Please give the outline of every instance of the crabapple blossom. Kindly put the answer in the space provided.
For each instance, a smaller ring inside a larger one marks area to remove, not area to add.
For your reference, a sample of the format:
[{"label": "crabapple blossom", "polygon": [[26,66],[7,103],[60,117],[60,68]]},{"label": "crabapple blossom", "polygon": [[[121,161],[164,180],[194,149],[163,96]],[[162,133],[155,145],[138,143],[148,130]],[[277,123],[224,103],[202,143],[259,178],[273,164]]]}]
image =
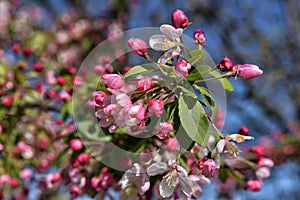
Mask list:
[{"label": "crabapple blossom", "polygon": [[170,160],[168,164],[161,162],[154,163],[147,168],[147,173],[149,176],[153,176],[167,172],[167,174],[165,175],[160,183],[159,188],[160,195],[164,198],[167,198],[172,196],[178,183],[179,183],[180,186],[184,194],[189,197],[193,194],[194,190],[193,185],[187,174],[186,169],[181,166],[174,161],[175,160]]},{"label": "crabapple blossom", "polygon": [[92,94],[93,100],[88,102],[89,107],[90,106],[93,106],[97,108],[100,108],[104,106],[104,98],[108,95],[105,92],[101,91],[94,91],[96,92],[92,92]]},{"label": "crabapple blossom", "polygon": [[137,86],[137,87],[140,92],[144,92],[148,90],[154,86],[154,81],[149,77],[143,77],[138,81]]},{"label": "crabapple blossom", "polygon": [[156,135],[159,139],[164,139],[168,136],[170,132],[174,131],[173,128],[173,127],[172,123],[168,122],[161,122],[157,123],[154,129],[154,131]]},{"label": "crabapple blossom", "polygon": [[188,76],[188,72],[191,68],[191,64],[184,60],[181,60],[177,62],[175,66],[175,71],[179,74],[184,77]]},{"label": "crabapple blossom", "polygon": [[149,178],[145,171],[144,170],[143,166],[137,163],[134,163],[132,168],[126,171],[123,175],[119,183],[121,186],[122,190],[123,190],[131,186],[133,186],[137,189],[139,194],[142,195],[147,191],[148,191],[150,187],[150,183]]},{"label": "crabapple blossom", "polygon": [[151,114],[155,114],[157,118],[158,117],[159,118],[163,112],[164,110],[164,101],[162,100],[151,99],[150,101],[149,99],[148,106],[148,112]]},{"label": "crabapple blossom", "polygon": [[187,27],[189,22],[188,18],[187,17],[183,11],[181,10],[175,10],[177,11],[173,12],[172,17],[172,23],[175,28],[181,28],[183,29]]},{"label": "crabapple blossom", "polygon": [[206,35],[205,34],[202,30],[199,29],[195,30],[194,35],[193,33],[194,38],[196,41],[196,43],[202,46],[206,45],[205,44],[206,39]]},{"label": "crabapple blossom", "polygon": [[263,74],[263,72],[257,65],[249,64],[245,64],[243,65],[239,64],[234,66],[233,67],[233,71],[235,71],[237,76],[243,79],[247,79],[246,80],[255,78]]},{"label": "crabapple blossom", "polygon": [[257,180],[248,180],[246,186],[246,188],[251,190],[254,191],[259,191],[261,188],[261,182]]},{"label": "crabapple blossom", "polygon": [[141,39],[137,38],[130,38],[128,41],[128,45],[135,54],[141,56],[145,56],[147,53],[147,46],[145,42]]},{"label": "crabapple blossom", "polygon": [[183,29],[179,28],[176,29],[176,28],[170,25],[164,24],[160,26],[160,28],[161,32],[165,35],[155,35],[151,36],[149,40],[149,44],[151,48],[157,51],[167,51],[159,58],[158,63],[166,64],[164,63],[166,63],[173,58],[175,58],[179,56],[182,50],[180,46],[181,37],[182,35]]},{"label": "crabapple blossom", "polygon": [[81,140],[79,138],[75,138],[71,140],[70,140],[69,144],[71,148],[75,151],[82,149],[83,146]]},{"label": "crabapple blossom", "polygon": [[201,170],[201,172],[205,177],[210,178],[214,176],[216,174],[217,170],[216,164],[214,160],[210,158],[204,157],[203,157],[199,159],[197,165],[199,170]]},{"label": "crabapple blossom", "polygon": [[103,80],[102,85],[104,85],[108,87],[108,88],[115,89],[121,88],[124,84],[124,80],[123,79],[120,75],[114,74],[106,74],[102,75],[102,77]]},{"label": "crabapple blossom", "polygon": [[227,72],[232,71],[233,67],[233,64],[229,58],[225,57],[223,58],[222,58],[217,66],[218,69],[223,72]]}]

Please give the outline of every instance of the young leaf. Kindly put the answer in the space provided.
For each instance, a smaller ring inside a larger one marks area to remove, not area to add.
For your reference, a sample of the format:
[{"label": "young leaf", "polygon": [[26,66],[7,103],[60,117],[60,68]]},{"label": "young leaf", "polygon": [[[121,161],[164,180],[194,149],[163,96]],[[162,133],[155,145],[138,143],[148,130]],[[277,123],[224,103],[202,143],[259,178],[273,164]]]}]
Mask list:
[{"label": "young leaf", "polygon": [[205,58],[205,52],[203,50],[198,49],[190,51],[188,57],[184,59],[188,62],[192,65],[192,66],[201,64],[201,63]]},{"label": "young leaf", "polygon": [[191,97],[186,95],[181,95],[179,98],[179,116],[181,124],[189,137],[202,146],[206,146],[208,139],[209,133],[208,135],[209,122],[203,108],[197,99]]},{"label": "young leaf", "polygon": [[204,76],[206,75],[211,71],[211,67],[207,65],[197,65],[193,70],[189,72],[189,75],[185,78],[189,81],[193,81],[203,79]]},{"label": "young leaf", "polygon": [[224,89],[230,92],[233,92],[234,90],[234,89],[230,81],[226,78],[220,78],[219,77],[223,75],[216,71],[210,71],[212,72],[208,73],[216,78],[219,78],[218,80],[220,82]]},{"label": "young leaf", "polygon": [[132,68],[126,73],[125,72],[124,78],[129,78],[127,77],[135,76],[147,73],[149,73],[157,70],[152,66],[140,65],[138,65]]},{"label": "young leaf", "polygon": [[212,96],[211,95],[207,88],[201,86],[196,84],[194,84],[193,87],[195,87],[199,92],[206,106],[212,111],[214,117],[217,114],[218,110],[218,106],[216,102]]}]

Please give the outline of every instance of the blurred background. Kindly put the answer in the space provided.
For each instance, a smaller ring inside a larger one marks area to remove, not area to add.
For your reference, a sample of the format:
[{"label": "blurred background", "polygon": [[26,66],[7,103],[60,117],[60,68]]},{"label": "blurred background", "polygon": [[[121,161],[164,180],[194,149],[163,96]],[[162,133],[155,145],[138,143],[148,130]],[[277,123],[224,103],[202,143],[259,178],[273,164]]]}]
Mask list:
[{"label": "blurred background", "polygon": [[[241,126],[246,125],[256,140],[247,143],[247,145],[259,145],[280,141],[280,145],[275,149],[270,150],[269,154],[275,161],[277,165],[273,168],[271,177],[266,180],[260,192],[251,192],[242,190],[233,194],[233,199],[300,199],[299,187],[300,183],[299,153],[300,148],[296,138],[300,139],[300,52],[300,0],[246,0],[242,1],[200,0],[187,1],[183,0],[152,0],[46,0],[42,1],[34,0],[14,0],[8,1],[0,0],[0,47],[5,50],[16,41],[24,42],[29,36],[36,37],[32,33],[48,32],[60,34],[57,39],[62,41],[62,49],[48,56],[55,56],[59,63],[66,63],[77,67],[90,50],[107,37],[121,31],[141,27],[158,27],[162,24],[171,24],[171,14],[177,9],[182,9],[193,23],[184,33],[192,37],[194,29],[201,29],[206,33],[207,39],[205,48],[216,63],[222,58],[226,56],[230,58],[234,64],[243,63],[252,63],[261,67],[264,72],[263,76],[246,82],[240,79],[236,80],[231,79],[235,89],[234,93],[227,93],[227,111],[223,131],[230,133],[237,132]],[[215,185],[204,187],[203,199],[217,199],[216,193],[214,193]],[[71,38],[64,38],[63,31],[65,26],[79,36]],[[17,20],[18,24],[5,28],[11,20]],[[70,20],[73,25],[63,22]],[[82,30],[79,34],[76,28]],[[54,64],[54,69],[60,66]],[[13,12],[6,11],[13,8]],[[79,55],[71,59],[74,54]],[[51,47],[48,42],[45,46]],[[88,28],[85,32],[85,24]]]}]

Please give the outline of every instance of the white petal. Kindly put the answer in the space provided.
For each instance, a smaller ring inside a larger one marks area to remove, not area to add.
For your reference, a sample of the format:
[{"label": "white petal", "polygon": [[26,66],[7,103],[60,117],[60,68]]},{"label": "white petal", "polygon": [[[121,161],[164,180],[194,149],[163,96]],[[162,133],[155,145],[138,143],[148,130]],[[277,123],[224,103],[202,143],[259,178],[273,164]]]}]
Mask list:
[{"label": "white petal", "polygon": [[159,163],[155,163],[151,165],[147,168],[147,173],[149,176],[153,176],[164,173],[165,172],[169,169],[168,168],[167,164],[162,162],[157,162]]},{"label": "white petal", "polygon": [[180,28],[181,29],[176,29],[172,26],[167,24],[163,24],[165,25],[161,25],[160,29],[163,34],[167,36],[167,37],[173,41],[177,40],[176,39],[181,37],[182,35],[183,30]]},{"label": "white petal", "polygon": [[170,185],[170,188],[167,182],[167,177],[169,176],[165,176],[162,180],[159,186],[160,195],[164,198],[170,197],[174,192],[176,185],[177,184],[174,184]]},{"label": "white petal", "polygon": [[160,35],[153,35],[149,40],[149,46],[153,49],[157,51],[164,51],[166,50],[166,46],[165,44],[168,40],[166,36]]},{"label": "white petal", "polygon": [[190,196],[192,195],[194,191],[193,188],[193,184],[187,175],[183,171],[179,171],[178,174],[179,179],[179,183],[185,195]]},{"label": "white petal", "polygon": [[178,52],[178,48],[176,47],[177,48],[172,48],[170,49],[166,52],[159,58],[158,63],[166,64],[164,63],[166,63],[173,58],[178,57],[180,54],[180,52]]},{"label": "white petal", "polygon": [[142,178],[140,180],[139,187],[138,185],[139,194],[142,195],[147,191],[148,191],[150,187],[150,183],[149,178],[145,173]]},{"label": "white petal", "polygon": [[216,146],[217,150],[218,153],[222,153],[224,149],[226,142],[226,140],[225,139],[221,139],[220,142],[219,140]]}]

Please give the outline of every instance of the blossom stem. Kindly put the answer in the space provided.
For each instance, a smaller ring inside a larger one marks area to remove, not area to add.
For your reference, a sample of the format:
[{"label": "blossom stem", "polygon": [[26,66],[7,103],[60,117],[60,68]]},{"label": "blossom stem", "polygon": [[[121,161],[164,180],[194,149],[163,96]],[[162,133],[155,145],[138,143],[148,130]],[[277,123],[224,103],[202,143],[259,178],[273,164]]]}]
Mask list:
[{"label": "blossom stem", "polygon": [[[234,74],[230,72],[230,73],[225,74],[219,77],[210,77],[200,80],[196,80],[195,83],[203,82],[211,80],[216,80],[224,78],[227,78],[233,76]],[[212,69],[211,71],[213,71]]]}]

